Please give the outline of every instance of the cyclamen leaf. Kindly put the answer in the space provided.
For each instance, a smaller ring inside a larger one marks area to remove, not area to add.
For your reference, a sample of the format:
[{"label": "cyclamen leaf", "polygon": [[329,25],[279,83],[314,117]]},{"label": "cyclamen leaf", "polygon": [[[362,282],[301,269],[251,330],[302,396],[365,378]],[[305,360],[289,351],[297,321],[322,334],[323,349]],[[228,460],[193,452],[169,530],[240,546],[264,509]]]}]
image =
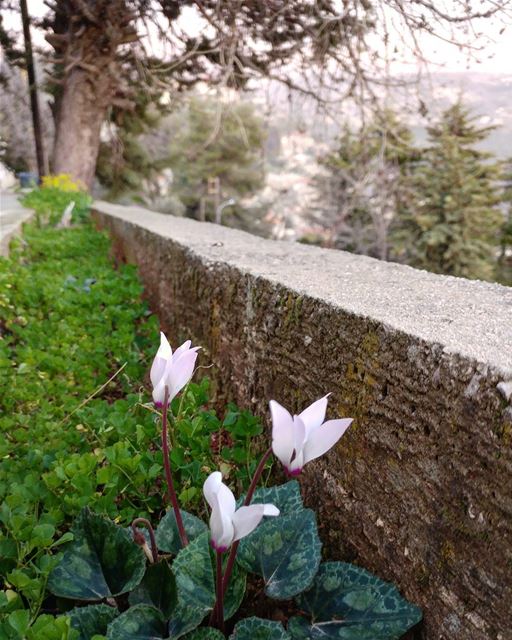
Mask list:
[{"label": "cyclamen leaf", "polygon": [[[295,480],[292,480],[287,483],[266,488],[264,487],[256,489],[250,504],[270,503],[275,505],[280,511],[281,516],[300,511],[304,509],[299,483]],[[238,502],[238,506],[242,505],[246,496],[242,496]]]},{"label": "cyclamen leaf", "polygon": [[71,627],[79,632],[78,640],[89,640],[94,634],[106,634],[109,623],[113,621],[119,614],[118,609],[103,604],[74,608],[66,614],[70,619]]},{"label": "cyclamen leaf", "polygon": [[396,640],[422,619],[421,609],[402,598],[394,584],[385,582],[369,572],[357,566],[340,562],[329,562],[322,564],[310,589],[296,599],[299,608],[310,614],[312,622],[300,617],[292,618],[289,622],[289,631],[296,640],[309,638],[327,640]]},{"label": "cyclamen leaf", "polygon": [[48,588],[54,595],[77,600],[97,600],[118,595],[134,589],[141,581],[145,571],[146,561],[142,549],[134,543],[127,531],[110,521],[84,508],[72,527],[74,540],[66,546],[62,560],[49,576]]},{"label": "cyclamen leaf", "polygon": [[172,615],[171,619],[168,622],[168,629],[169,637],[175,640],[199,626],[205,617],[205,612],[203,608],[195,607],[178,599],[178,604]]},{"label": "cyclamen leaf", "polygon": [[166,621],[162,613],[151,605],[139,604],[132,607],[118,617],[108,628],[107,637],[111,640],[170,640],[176,640],[197,627],[205,617],[204,610],[179,602],[170,619]]},{"label": "cyclamen leaf", "polygon": [[167,625],[162,615],[158,610],[151,606],[140,604],[129,609],[114,620],[108,627],[107,638],[110,640],[165,640],[169,638],[167,631]]},{"label": "cyclamen leaf", "polygon": [[303,510],[291,514],[270,519],[262,524],[252,533],[241,541],[237,556],[237,560],[244,569],[262,576],[265,582],[265,593],[272,598],[281,599],[291,598],[309,587],[318,569],[320,561],[321,542],[318,537],[315,514],[310,510]]},{"label": "cyclamen leaf", "polygon": [[146,572],[141,582],[129,596],[129,601],[132,606],[138,604],[146,604],[153,605],[162,612],[163,616],[168,620],[177,604],[177,591],[175,577],[170,568],[166,560],[162,560],[156,564],[148,565]]},{"label": "cyclamen leaf", "polygon": [[281,623],[274,621],[255,617],[251,617],[242,620],[235,625],[233,633],[228,640],[291,640],[291,636],[286,632]]},{"label": "cyclamen leaf", "polygon": [[[156,530],[155,535],[157,546],[161,551],[175,555],[180,551],[182,547],[174,512],[171,508],[166,514],[160,522]],[[180,511],[183,521],[184,527],[190,542],[208,529],[207,525],[201,520],[195,516],[181,509]]]},{"label": "cyclamen leaf", "polygon": [[[209,533],[205,532],[195,539],[185,548],[178,553],[172,567],[176,577],[180,602],[185,602],[190,606],[196,607],[204,612],[203,617],[208,611],[212,610],[216,600],[214,572],[214,556],[209,544]],[[238,609],[244,597],[246,576],[245,572],[239,567],[235,567],[224,602],[224,616],[227,621]]]},{"label": "cyclamen leaf", "polygon": [[179,552],[173,564],[173,570],[181,599],[193,606],[201,608],[206,612],[214,607],[215,600],[214,575],[209,548],[209,534],[205,532],[191,542]]},{"label": "cyclamen leaf", "polygon": [[225,640],[225,636],[218,630],[214,628],[210,627],[202,627],[193,631],[186,636],[183,640]]}]

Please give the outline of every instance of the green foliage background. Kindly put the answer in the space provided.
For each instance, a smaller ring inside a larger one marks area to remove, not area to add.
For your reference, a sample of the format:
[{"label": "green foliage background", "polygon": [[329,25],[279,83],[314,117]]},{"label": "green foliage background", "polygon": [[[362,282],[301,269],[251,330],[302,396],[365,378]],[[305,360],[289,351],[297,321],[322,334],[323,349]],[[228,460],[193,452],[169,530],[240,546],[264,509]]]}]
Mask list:
[{"label": "green foliage background", "polygon": [[[157,322],[140,298],[142,290],[134,267],[125,265],[115,271],[109,259],[109,240],[87,224],[69,229],[27,227],[24,237],[12,250],[10,259],[0,259],[0,389],[0,575],[4,584],[0,592],[0,637],[8,639],[48,640],[66,638],[63,622],[41,612],[54,608],[46,599],[45,590],[47,577],[59,558],[59,545],[70,540],[69,525],[85,504],[125,525],[138,515],[157,521],[164,512],[159,416],[154,410],[144,383],[159,340]],[[249,443],[262,431],[258,419],[230,404],[223,420],[205,406],[208,400],[208,379],[190,384],[184,396],[183,413],[174,430],[172,460],[182,505],[200,512],[203,508],[200,489],[207,474],[219,466],[238,492],[244,486],[256,463]],[[212,447],[212,437],[221,435],[219,447]],[[91,399],[92,395],[118,372],[117,376]],[[182,398],[176,398],[173,407],[175,413]]]}]

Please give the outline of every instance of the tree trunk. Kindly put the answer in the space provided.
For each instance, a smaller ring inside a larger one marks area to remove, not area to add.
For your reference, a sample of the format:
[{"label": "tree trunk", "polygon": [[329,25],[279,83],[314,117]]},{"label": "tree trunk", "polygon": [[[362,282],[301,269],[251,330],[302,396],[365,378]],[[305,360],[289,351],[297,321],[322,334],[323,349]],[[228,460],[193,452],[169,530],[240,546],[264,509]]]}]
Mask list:
[{"label": "tree trunk", "polygon": [[111,89],[108,85],[109,77],[100,75],[92,79],[89,73],[79,68],[74,68],[66,79],[58,110],[52,168],[54,174],[67,173],[88,188],[92,187],[100,142],[101,126],[105,119],[112,93]]},{"label": "tree trunk", "polygon": [[63,89],[56,99],[54,112],[56,133],[53,154],[52,169],[54,173],[67,173],[88,188],[92,186],[100,143],[101,128],[115,97],[121,98],[129,83],[127,77],[123,78],[123,62],[118,50],[121,45],[138,41],[138,35],[134,25],[136,14],[130,9],[126,0],[60,0],[55,4],[56,8],[53,32],[45,37],[55,49],[58,62],[54,65],[55,75],[53,79]]}]

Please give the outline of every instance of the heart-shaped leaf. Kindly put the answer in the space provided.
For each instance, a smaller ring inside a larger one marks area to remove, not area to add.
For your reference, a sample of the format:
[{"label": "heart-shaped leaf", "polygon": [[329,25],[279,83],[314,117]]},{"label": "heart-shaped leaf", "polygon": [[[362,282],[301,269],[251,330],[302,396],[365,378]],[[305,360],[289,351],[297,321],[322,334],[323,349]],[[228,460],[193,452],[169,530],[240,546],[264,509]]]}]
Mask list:
[{"label": "heart-shaped leaf", "polygon": [[[275,505],[280,511],[281,516],[300,511],[304,509],[299,483],[295,479],[284,484],[270,487],[264,487],[256,489],[250,504],[270,503]],[[242,496],[238,502],[238,507],[244,503],[245,496]]]},{"label": "heart-shaped leaf", "polygon": [[101,635],[105,635],[109,624],[119,615],[119,611],[115,608],[102,604],[97,605],[91,605],[83,607],[77,607],[73,609],[66,614],[70,619],[70,623],[72,628],[78,631],[79,635],[77,640],[89,640],[96,634]]},{"label": "heart-shaped leaf", "polygon": [[[170,509],[160,522],[156,530],[155,535],[158,550],[175,555],[180,551],[182,547],[175,516],[174,510]],[[183,510],[180,510],[184,527],[190,542],[200,535],[208,529],[207,525],[201,520],[195,516]]]},{"label": "heart-shaped leaf", "polygon": [[167,640],[169,637],[167,629],[167,624],[162,615],[158,610],[151,606],[140,604],[129,609],[114,620],[108,627],[107,638],[111,640]]},{"label": "heart-shaped leaf", "polygon": [[300,617],[290,619],[288,629],[294,638],[299,639],[311,638],[321,640],[392,640],[400,638],[408,629],[418,623],[422,617],[421,610],[401,597],[397,589],[393,584],[384,582],[376,576],[361,568],[347,563],[335,562],[322,563],[310,589],[296,599],[299,608],[310,614],[312,622]]},{"label": "heart-shaped leaf", "polygon": [[178,595],[178,604],[172,615],[171,619],[168,622],[168,629],[169,637],[175,640],[199,626],[205,617],[205,613],[204,608],[196,607],[192,606],[185,601],[181,601]]},{"label": "heart-shaped leaf", "polygon": [[204,618],[204,611],[195,607],[178,602],[170,620],[166,621],[161,612],[151,605],[140,604],[132,607],[118,617],[109,625],[107,634],[108,640],[176,640],[197,627]]},{"label": "heart-shaped leaf", "polygon": [[146,563],[144,554],[141,548],[135,544],[126,530],[116,525],[111,521],[84,508],[76,520],[72,528],[74,540],[66,546],[62,560],[49,576],[48,589],[55,595],[66,598],[81,600],[97,600],[118,595],[134,589],[140,582],[144,574]]},{"label": "heart-shaped leaf", "polygon": [[175,577],[170,568],[166,560],[162,560],[158,563],[147,566],[146,572],[141,582],[129,596],[129,601],[132,606],[138,604],[147,604],[152,605],[161,611],[165,619],[169,619],[177,603],[177,591]]},{"label": "heart-shaped leaf", "polygon": [[205,532],[193,540],[177,554],[172,568],[176,578],[180,599],[195,607],[201,608],[206,612],[214,607],[215,599],[214,576],[209,547],[209,534]]},{"label": "heart-shaped leaf", "polygon": [[[180,600],[191,606],[201,609],[205,614],[212,609],[216,601],[214,569],[214,555],[210,548],[209,541],[209,533],[205,532],[191,542],[178,553],[172,568],[175,574]],[[246,573],[239,567],[235,567],[230,582],[224,601],[224,616],[227,621],[238,609],[243,599],[245,591]]]},{"label": "heart-shaped leaf", "polygon": [[233,632],[228,640],[291,640],[291,636],[287,633],[280,622],[255,617],[251,617],[242,620],[235,625]]},{"label": "heart-shaped leaf", "polygon": [[210,627],[202,627],[193,631],[186,636],[183,640],[225,640],[225,636],[217,629]]},{"label": "heart-shaped leaf", "polygon": [[310,510],[303,510],[291,514],[270,519],[241,541],[237,556],[237,560],[245,570],[262,575],[265,582],[265,593],[272,598],[281,599],[291,598],[309,587],[318,569],[320,558],[321,543],[318,537],[315,514]]}]

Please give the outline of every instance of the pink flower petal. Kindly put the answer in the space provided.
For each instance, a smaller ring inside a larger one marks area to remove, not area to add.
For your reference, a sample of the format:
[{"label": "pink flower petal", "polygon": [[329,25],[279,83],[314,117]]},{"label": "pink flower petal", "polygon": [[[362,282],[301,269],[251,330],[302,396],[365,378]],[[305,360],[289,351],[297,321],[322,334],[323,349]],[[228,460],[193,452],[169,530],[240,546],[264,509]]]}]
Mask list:
[{"label": "pink flower petal", "polygon": [[342,436],[353,421],[351,418],[345,419],[331,420],[326,422],[310,432],[307,442],[305,443],[303,451],[304,455],[304,464],[322,455],[335,445]]},{"label": "pink flower petal", "polygon": [[294,427],[293,418],[287,410],[274,400],[270,400],[270,409],[272,421],[272,447],[274,454],[286,468],[289,466],[293,453],[294,447]]},{"label": "pink flower petal", "polygon": [[307,435],[311,429],[314,429],[324,423],[327,406],[328,397],[330,394],[327,395],[313,403],[298,415],[305,424]]},{"label": "pink flower petal", "polygon": [[232,519],[234,527],[234,535],[233,542],[246,536],[256,528],[262,519],[264,515],[269,516],[279,516],[279,511],[273,504],[255,504],[257,505],[244,506],[236,511]]}]

